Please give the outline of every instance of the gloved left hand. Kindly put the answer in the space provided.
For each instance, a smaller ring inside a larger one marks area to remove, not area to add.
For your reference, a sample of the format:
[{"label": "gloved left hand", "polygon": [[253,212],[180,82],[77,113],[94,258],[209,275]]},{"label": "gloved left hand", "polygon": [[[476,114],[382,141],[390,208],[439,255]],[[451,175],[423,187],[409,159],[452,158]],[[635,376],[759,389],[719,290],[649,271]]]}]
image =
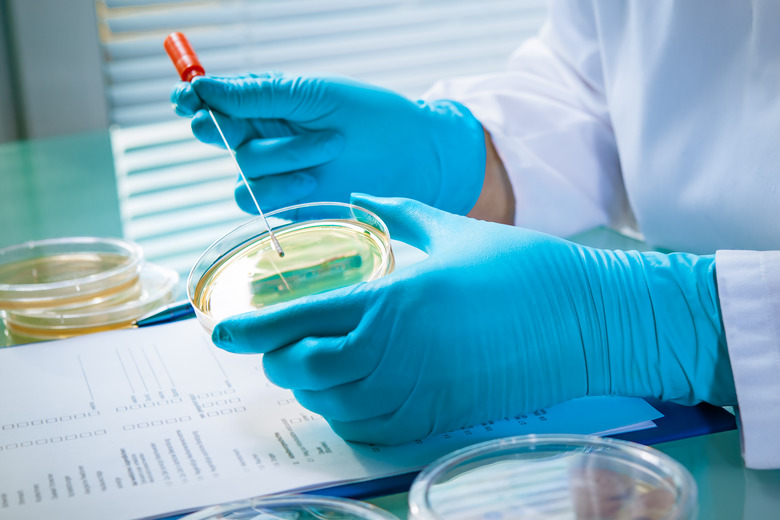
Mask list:
[{"label": "gloved left hand", "polygon": [[292,391],[303,406],[325,417],[336,433],[349,440],[393,444],[489,420],[503,418],[585,395],[651,396],[688,404],[704,400],[719,404],[735,404],[735,392],[718,310],[713,258],[690,255],[610,251],[588,248],[538,232],[451,215],[410,200],[354,197],[352,202],[377,213],[387,224],[393,237],[427,251],[427,259],[382,278],[230,318],[215,327],[212,340],[221,348],[238,353],[265,353],[263,362],[269,380]]},{"label": "gloved left hand", "polygon": [[[295,203],[329,201],[347,201],[354,190],[383,196],[402,196],[419,200],[451,212],[465,214],[471,210],[479,198],[485,174],[486,160],[485,134],[479,121],[461,104],[450,100],[414,101],[387,89],[346,78],[332,77],[298,77],[275,73],[266,73],[224,78],[198,76],[190,83],[182,82],[173,90],[171,98],[179,115],[193,116],[192,127],[194,135],[203,142],[222,144],[222,140],[204,106],[204,102],[213,110],[262,209],[275,209]],[[256,212],[245,185],[238,183],[234,194],[240,207],[249,212]]]}]

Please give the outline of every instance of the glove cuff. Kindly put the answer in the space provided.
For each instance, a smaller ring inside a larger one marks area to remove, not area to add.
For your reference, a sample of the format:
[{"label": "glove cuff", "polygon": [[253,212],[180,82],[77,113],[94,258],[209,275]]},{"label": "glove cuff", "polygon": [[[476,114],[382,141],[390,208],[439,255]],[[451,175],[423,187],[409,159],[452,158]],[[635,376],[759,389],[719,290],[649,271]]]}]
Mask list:
[{"label": "glove cuff", "polygon": [[484,131],[482,125],[464,105],[451,100],[434,100],[426,103],[419,102],[433,114],[437,122],[432,138],[435,142],[434,148],[438,157],[441,174],[441,180],[439,192],[433,204],[436,208],[455,214],[466,215],[475,205],[480,195],[485,174],[486,152]]},{"label": "glove cuff", "polygon": [[714,269],[714,257],[682,253],[664,254],[652,252],[615,252],[609,283],[601,285],[611,287],[605,297],[606,347],[608,351],[609,384],[611,392],[621,395],[647,396],[688,405],[702,401],[715,402],[734,392],[730,366],[725,346],[725,336],[720,317]]}]

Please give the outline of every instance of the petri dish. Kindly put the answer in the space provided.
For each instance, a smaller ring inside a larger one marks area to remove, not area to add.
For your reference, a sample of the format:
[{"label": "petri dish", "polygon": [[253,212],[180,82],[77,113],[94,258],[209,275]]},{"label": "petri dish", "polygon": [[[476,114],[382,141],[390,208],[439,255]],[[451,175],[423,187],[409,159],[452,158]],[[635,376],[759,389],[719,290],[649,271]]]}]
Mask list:
[{"label": "petri dish", "polygon": [[584,435],[525,435],[486,442],[456,451],[439,459],[424,469],[415,479],[409,493],[409,518],[418,520],[445,519],[511,519],[642,520],[663,520],[695,519],[697,514],[697,488],[692,476],[680,463],[655,449],[630,442]]},{"label": "petri dish", "polygon": [[387,226],[374,214],[364,208],[344,203],[324,202],[291,206],[266,214],[267,221],[285,253],[281,258],[273,248],[268,232],[261,218],[253,219],[237,227],[213,243],[195,263],[188,277],[187,294],[201,324],[210,332],[217,323],[224,318],[302,297],[380,278],[393,270],[394,262]]},{"label": "petri dish", "polygon": [[81,303],[71,303],[60,307],[5,311],[5,326],[9,333],[19,339],[26,338],[39,340],[58,339],[84,334],[130,326],[139,318],[173,301],[179,278],[176,272],[151,263],[145,263],[134,284],[125,290],[99,299]]},{"label": "petri dish", "polygon": [[181,520],[315,520],[398,520],[397,517],[384,510],[370,504],[348,499],[309,495],[281,495],[277,496],[260,497],[223,505],[214,506],[181,518]]},{"label": "petri dish", "polygon": [[136,283],[143,261],[142,249],[136,243],[110,238],[86,237],[71,237],[28,242],[0,249],[0,309],[21,309],[44,308],[103,299],[127,290]]}]

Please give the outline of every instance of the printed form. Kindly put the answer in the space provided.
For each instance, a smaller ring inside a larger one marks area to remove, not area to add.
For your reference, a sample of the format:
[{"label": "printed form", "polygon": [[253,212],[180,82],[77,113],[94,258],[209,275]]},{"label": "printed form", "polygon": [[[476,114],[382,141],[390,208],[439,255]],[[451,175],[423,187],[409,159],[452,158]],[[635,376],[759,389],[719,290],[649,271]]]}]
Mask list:
[{"label": "printed form", "polygon": [[0,519],[41,518],[90,520],[156,518],[259,495],[310,489],[416,471],[441,456],[472,443],[527,433],[596,433],[632,425],[635,429],[662,415],[643,400],[620,398],[590,398],[576,400],[536,412],[479,425],[400,446],[383,447],[345,442],[333,433],[325,420],[301,407],[289,392],[269,384],[262,371],[262,357],[230,354],[215,347],[195,319],[147,328],[100,333],[66,340],[0,349]]}]

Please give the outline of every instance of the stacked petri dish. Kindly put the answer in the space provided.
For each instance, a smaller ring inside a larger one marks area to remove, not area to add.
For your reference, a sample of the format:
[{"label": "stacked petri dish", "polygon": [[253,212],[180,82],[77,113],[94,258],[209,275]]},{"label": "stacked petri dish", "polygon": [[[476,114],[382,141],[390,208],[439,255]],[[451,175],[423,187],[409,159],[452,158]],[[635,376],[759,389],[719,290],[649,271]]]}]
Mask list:
[{"label": "stacked petri dish", "polygon": [[0,249],[0,311],[6,331],[6,344],[23,343],[33,340],[59,339],[94,332],[130,326],[139,318],[172,301],[175,296],[179,277],[175,272],[145,261],[140,246],[132,242],[113,238],[85,237],[70,237],[29,242]]},{"label": "stacked petri dish", "polygon": [[584,435],[526,435],[486,442],[456,451],[432,463],[416,477],[409,494],[409,518],[417,520],[513,519],[608,520],[690,520],[697,517],[697,488],[692,476],[681,464],[657,450],[631,442]]},{"label": "stacked petri dish", "polygon": [[397,517],[384,510],[370,504],[348,499],[309,495],[281,495],[277,496],[262,497],[211,507],[184,517],[180,520],[282,520],[398,520]]},{"label": "stacked petri dish", "polygon": [[358,283],[374,280],[391,272],[395,267],[388,229],[375,213],[347,203],[324,202],[290,206],[266,214],[266,218],[285,254],[280,257],[272,245],[270,235],[261,218],[256,218],[237,227],[213,243],[194,264],[187,281],[187,294],[203,327],[210,332],[219,321],[227,317]]}]

